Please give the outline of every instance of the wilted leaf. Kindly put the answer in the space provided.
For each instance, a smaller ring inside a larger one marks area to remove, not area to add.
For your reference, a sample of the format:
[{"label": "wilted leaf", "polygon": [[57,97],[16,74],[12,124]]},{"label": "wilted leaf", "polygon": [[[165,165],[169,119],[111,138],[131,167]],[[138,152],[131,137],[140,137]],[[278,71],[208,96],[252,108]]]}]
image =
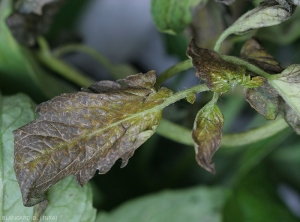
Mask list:
[{"label": "wilted leaf", "polygon": [[179,222],[185,221],[192,222],[218,222],[222,221],[221,216],[222,207],[226,199],[228,191],[220,187],[195,187],[185,190],[165,191],[152,195],[141,197],[135,200],[127,202],[109,213],[101,212],[97,216],[96,222],[134,222],[132,221],[139,222],[145,221],[158,222],[166,221]]},{"label": "wilted leaf", "polygon": [[19,3],[19,10],[10,15],[6,20],[7,24],[16,40],[20,43],[25,45],[32,46],[34,45],[37,37],[46,33],[50,27],[52,20],[54,16],[61,6],[66,0],[26,0]]},{"label": "wilted leaf", "polygon": [[202,108],[198,113],[195,119],[192,133],[192,137],[195,143],[196,161],[197,159],[198,164],[206,170],[212,173],[215,173],[214,163],[212,163],[212,158],[214,154],[219,148],[222,136],[222,129],[224,121],[223,115],[217,105],[212,100]]},{"label": "wilted leaf", "polygon": [[274,78],[273,79],[269,79],[268,82],[279,94],[285,101],[294,111],[297,115],[298,116],[300,116],[300,102],[299,104],[300,96],[300,66],[299,64],[295,64],[289,66],[278,75],[274,76]]},{"label": "wilted leaf", "polygon": [[[278,113],[279,107],[279,96],[275,89],[268,84],[268,82],[264,82],[262,86],[252,89],[246,89],[246,99],[253,108],[267,119],[275,119]],[[249,39],[244,45],[241,50],[241,57],[245,59],[249,62],[257,66],[265,71],[269,73],[278,73],[282,71],[282,70],[279,64],[255,39]]]},{"label": "wilted leaf", "polygon": [[250,75],[246,75],[246,68],[242,66],[237,65],[224,61],[216,52],[206,49],[199,48],[196,44],[194,40],[192,40],[189,45],[187,49],[187,55],[192,59],[193,65],[196,70],[196,76],[204,80],[209,88],[213,91],[219,93],[225,93],[231,89],[237,84],[241,85],[247,88],[252,88],[257,87],[262,85],[265,79],[260,77],[255,77],[251,79]]},{"label": "wilted leaf", "polygon": [[165,32],[171,34],[177,34],[183,31],[186,26],[190,24],[192,17],[191,9],[197,5],[197,4],[201,3],[205,4],[207,0],[179,0],[181,1],[173,0],[163,0],[165,1],[157,0],[152,0],[151,5],[151,11],[152,17],[157,29],[162,32]]},{"label": "wilted leaf", "polygon": [[80,92],[60,95],[47,102],[41,104],[36,110],[41,116],[34,121],[14,131],[15,139],[15,170],[22,193],[24,206],[31,206],[45,199],[44,192],[55,183],[69,175],[74,174],[77,182],[81,185],[85,184],[98,170],[100,174],[107,173],[118,158],[122,158],[122,168],[127,164],[129,158],[133,155],[135,150],[153,134],[161,118],[162,108],[156,106],[164,102],[173,92],[163,87],[157,93],[153,87],[156,79],[154,70],[145,74],[140,74],[129,76],[118,83],[110,81],[101,81],[91,85],[85,92]]},{"label": "wilted leaf", "polygon": [[262,2],[261,1],[260,5],[253,9],[249,11],[237,19],[227,30],[227,34],[231,33],[238,34],[243,34],[254,29],[256,29],[279,24],[290,18],[292,14],[292,12],[285,8],[285,6],[279,4],[274,0],[266,0]]}]

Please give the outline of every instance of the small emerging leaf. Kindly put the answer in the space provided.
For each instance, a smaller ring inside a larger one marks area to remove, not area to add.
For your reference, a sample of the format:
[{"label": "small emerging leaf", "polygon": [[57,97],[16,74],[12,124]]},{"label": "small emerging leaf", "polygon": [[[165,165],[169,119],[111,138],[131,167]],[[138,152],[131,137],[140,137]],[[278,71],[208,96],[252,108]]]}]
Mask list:
[{"label": "small emerging leaf", "polygon": [[219,148],[222,136],[222,129],[224,121],[223,115],[217,105],[212,101],[211,101],[202,108],[198,113],[195,119],[192,133],[192,137],[195,143],[196,161],[197,159],[198,164],[206,170],[212,173],[215,173],[214,163],[212,163],[212,158],[214,154]]},{"label": "small emerging leaf", "polygon": [[37,204],[45,199],[44,193],[48,188],[69,175],[74,174],[77,182],[82,185],[92,178],[97,170],[102,174],[106,173],[113,166],[117,159],[122,158],[122,168],[127,164],[129,158],[133,155],[135,150],[153,134],[161,118],[162,108],[155,107],[163,103],[173,92],[163,87],[157,93],[153,87],[156,80],[155,72],[151,71],[146,74],[140,74],[129,76],[118,83],[110,81],[101,81],[91,85],[88,90],[82,92],[63,94],[38,106],[37,111],[40,115],[38,119],[14,131],[15,139],[15,171],[21,189],[24,206],[31,206]]},{"label": "small emerging leaf", "polygon": [[274,0],[266,0],[262,2],[261,1],[260,5],[253,9],[249,11],[240,17],[228,28],[227,32],[234,34],[243,34],[254,29],[256,29],[275,25],[279,24],[290,18],[292,14],[292,12],[288,10],[287,10],[285,6],[279,4]]},{"label": "small emerging leaf", "polygon": [[183,31],[186,26],[190,24],[192,20],[192,16],[191,9],[200,3],[205,4],[207,0],[179,0],[181,1],[173,0],[152,0],[151,5],[151,14],[154,22],[156,26],[159,31],[171,34],[177,34]]},{"label": "small emerging leaf", "polygon": [[300,65],[298,64],[288,66],[281,74],[276,75],[276,78],[268,80],[269,84],[274,88],[285,101],[294,111],[297,115],[298,116],[300,116],[300,102],[299,104],[300,98]]},{"label": "small emerging leaf", "polygon": [[193,65],[196,70],[196,76],[204,80],[209,88],[213,91],[219,93],[224,93],[228,91],[238,84],[243,86],[247,88],[254,88],[262,85],[265,79],[261,77],[255,77],[251,79],[250,75],[246,75],[246,68],[238,65],[227,62],[222,59],[219,54],[213,51],[206,49],[199,48],[196,44],[194,40],[192,40],[189,45],[187,49],[187,55],[192,59]]}]

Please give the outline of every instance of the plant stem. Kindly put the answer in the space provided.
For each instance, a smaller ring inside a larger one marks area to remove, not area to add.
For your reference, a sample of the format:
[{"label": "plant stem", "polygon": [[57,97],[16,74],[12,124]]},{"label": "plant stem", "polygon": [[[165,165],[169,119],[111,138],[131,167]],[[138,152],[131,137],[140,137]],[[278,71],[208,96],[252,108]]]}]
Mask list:
[{"label": "plant stem", "polygon": [[163,82],[172,77],[179,72],[186,70],[193,67],[192,62],[190,59],[186,59],[188,60],[185,60],[176,64],[165,71],[159,76],[158,77],[155,86],[156,90]]},{"label": "plant stem", "polygon": [[70,81],[80,86],[82,86],[86,87],[92,84],[95,81],[84,75],[84,74],[68,65],[57,58],[51,54],[49,47],[45,39],[41,37],[39,37],[37,41],[40,47],[40,51],[37,54],[39,60],[45,65]]},{"label": "plant stem", "polygon": [[[256,128],[243,132],[232,134],[224,134],[221,142],[221,146],[228,147],[233,147],[242,146],[260,141],[267,138],[272,136],[289,127],[283,118],[277,118],[277,119],[268,124],[266,124],[260,127]],[[156,131],[160,135],[170,139],[177,142],[187,145],[194,146],[194,142],[191,136],[191,130],[173,123],[167,120],[163,119],[162,118],[161,122]]]},{"label": "plant stem", "polygon": [[72,44],[68,45],[65,45],[61,47],[57,48],[53,51],[53,55],[57,57],[60,57],[65,54],[75,52],[81,52],[89,55],[96,59],[115,79],[119,79],[120,76],[119,71],[121,70],[116,69],[116,66],[110,62],[107,58],[97,51],[90,47],[85,45],[77,44]]},{"label": "plant stem", "polygon": [[220,56],[224,61],[238,65],[243,66],[248,70],[254,73],[267,79],[272,79],[272,75],[271,75],[259,68],[244,60],[234,56],[222,55],[220,53]]},{"label": "plant stem", "polygon": [[192,94],[196,94],[202,92],[207,91],[210,89],[205,85],[207,84],[201,84],[176,93],[172,95],[168,98],[161,104],[155,107],[157,108],[154,109],[162,109],[182,99],[183,99]]},{"label": "plant stem", "polygon": [[230,28],[232,27],[230,25],[230,27],[223,31],[219,38],[218,39],[214,47],[214,51],[219,52],[222,42],[231,34],[232,34],[232,32]]}]

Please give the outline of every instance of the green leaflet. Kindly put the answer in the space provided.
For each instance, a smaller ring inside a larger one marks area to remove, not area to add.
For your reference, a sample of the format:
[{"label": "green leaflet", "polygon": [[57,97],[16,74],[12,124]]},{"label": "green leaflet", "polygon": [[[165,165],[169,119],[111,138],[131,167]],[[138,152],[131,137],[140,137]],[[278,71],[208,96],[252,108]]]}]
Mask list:
[{"label": "green leaflet", "polygon": [[192,59],[193,65],[196,70],[196,76],[204,80],[209,88],[213,91],[219,93],[225,93],[233,88],[237,84],[241,85],[247,88],[254,88],[262,85],[265,79],[261,77],[255,77],[251,78],[250,75],[246,75],[247,73],[245,67],[227,62],[222,59],[219,54],[213,51],[206,49],[199,48],[196,44],[194,40],[192,40],[189,45],[187,49],[187,55]]},{"label": "green leaflet", "polygon": [[224,118],[220,110],[213,100],[211,101],[203,107],[198,113],[195,119],[192,133],[192,137],[195,143],[196,161],[197,159],[198,164],[206,170],[212,173],[215,173],[215,168],[212,162],[212,158],[214,154],[218,149],[220,145],[222,136],[222,129],[224,122]]},{"label": "green leaflet", "polygon": [[291,12],[287,11],[285,7],[272,0],[267,0],[262,2],[261,3],[261,4],[255,8],[249,11],[240,17],[225,31],[226,33],[235,34],[243,34],[246,32],[251,30],[279,24],[290,18],[292,14]]},{"label": "green leaflet", "polygon": [[143,197],[137,199],[126,203],[122,205],[113,211],[108,213],[100,212],[97,216],[96,222],[119,222],[117,221],[128,222],[138,221],[157,222],[167,221],[178,222],[186,221],[193,222],[205,221],[214,222],[218,222],[222,221],[221,210],[227,196],[227,191],[219,187],[196,187],[188,189],[175,191],[164,191],[156,194]]},{"label": "green leaflet", "polygon": [[186,26],[189,25],[192,19],[191,8],[195,6],[200,3],[204,4],[208,1],[206,0],[163,0],[164,1],[158,0],[152,0],[151,5],[151,12],[153,20],[156,26],[159,31],[164,32],[171,34],[177,34],[183,31]]},{"label": "green leaflet", "polygon": [[[0,154],[1,158],[0,161],[1,165],[0,170],[0,197],[2,201],[0,201],[0,217],[2,220],[17,221],[30,221],[33,217],[33,208],[24,207],[22,203],[22,198],[17,180],[13,168],[13,160],[14,156],[13,149],[14,144],[12,131],[17,128],[33,120],[36,116],[33,107],[35,106],[32,102],[30,98],[22,94],[16,94],[18,95],[3,97],[0,94]],[[82,187],[84,188],[78,187],[74,179],[69,177],[59,183],[48,191],[49,204],[42,216],[56,217],[58,221],[65,221],[70,222],[77,221],[79,222],[84,221],[89,222],[94,220],[96,211],[92,206],[92,191],[89,185]],[[73,213],[75,209],[77,213]]]},{"label": "green leaflet", "polygon": [[153,87],[156,79],[155,72],[151,71],[145,74],[132,75],[123,80],[117,82],[107,81],[101,81],[93,84],[82,92],[63,94],[39,105],[36,111],[41,115],[38,119],[14,131],[15,139],[15,170],[22,194],[24,206],[31,206],[45,200],[44,192],[53,185],[69,175],[74,174],[77,182],[82,185],[92,178],[97,170],[102,174],[106,173],[113,166],[117,159],[122,158],[121,168],[125,166],[135,150],[153,134],[161,118],[162,110],[160,106],[173,92],[163,87],[156,92]]},{"label": "green leaflet", "polygon": [[285,21],[290,18],[294,11],[293,9],[288,9],[286,4],[282,5],[274,0],[265,0],[260,3],[260,5],[249,11],[243,15],[238,18],[232,25],[225,30],[219,38],[214,48],[215,51],[219,51],[221,43],[230,35],[233,34],[241,35],[246,33],[249,31],[265,27],[272,26],[279,24]]}]

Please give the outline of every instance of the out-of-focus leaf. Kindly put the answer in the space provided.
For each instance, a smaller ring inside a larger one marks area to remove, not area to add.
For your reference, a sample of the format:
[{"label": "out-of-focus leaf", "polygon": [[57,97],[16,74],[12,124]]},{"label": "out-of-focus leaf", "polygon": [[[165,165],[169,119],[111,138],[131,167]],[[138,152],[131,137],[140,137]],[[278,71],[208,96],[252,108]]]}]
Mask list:
[{"label": "out-of-focus leaf", "polygon": [[153,134],[161,118],[162,110],[160,106],[173,92],[162,87],[157,93],[153,87],[156,79],[154,70],[144,74],[140,74],[129,76],[125,79],[117,82],[107,81],[101,81],[93,84],[83,92],[63,94],[38,106],[37,111],[40,115],[38,119],[14,131],[15,139],[15,170],[22,194],[24,206],[31,206],[45,199],[44,192],[55,183],[69,175],[74,174],[77,182],[81,185],[85,184],[95,173],[97,169],[101,175],[110,170],[117,159],[122,158],[122,168],[127,164],[129,158],[133,155],[135,150]]},{"label": "out-of-focus leaf", "polygon": [[19,10],[10,15],[6,20],[7,24],[16,40],[20,43],[25,45],[32,46],[35,44],[36,40],[40,35],[44,35],[49,29],[53,18],[61,6],[66,0],[24,0],[19,3]]},{"label": "out-of-focus leaf", "polygon": [[300,97],[300,66],[299,64],[295,64],[289,66],[278,75],[273,79],[268,80],[269,84],[274,88],[285,101],[294,111],[296,115],[300,117],[300,105],[299,101]]},{"label": "out-of-focus leaf", "polygon": [[42,68],[36,61],[32,53],[27,49],[19,45],[12,36],[5,23],[5,18],[10,14],[12,7],[12,0],[2,0],[0,3],[0,74],[0,88],[7,93],[14,93],[22,91],[25,92],[37,100],[45,100],[45,98],[50,98],[64,92],[69,92],[74,91],[74,87],[68,84],[63,80],[53,76]]},{"label": "out-of-focus leaf", "polygon": [[279,24],[290,18],[292,14],[292,11],[288,11],[284,6],[279,4],[274,0],[266,0],[261,2],[259,6],[249,11],[237,19],[227,30],[227,35],[232,34],[243,34],[254,29],[256,29]]},{"label": "out-of-focus leaf", "polygon": [[283,102],[282,102],[280,106],[280,108],[282,115],[287,123],[291,126],[298,135],[300,135],[300,117],[287,103]]},{"label": "out-of-focus leaf", "polygon": [[179,1],[175,0],[163,0],[165,1],[157,0],[152,0],[151,5],[151,11],[152,17],[157,29],[162,32],[170,34],[177,34],[183,31],[187,25],[189,25],[192,19],[192,15],[191,11],[192,7],[194,7],[198,4],[202,3],[203,5],[206,4],[207,0],[183,0]]},{"label": "out-of-focus leaf", "polygon": [[222,3],[226,5],[228,5],[232,4],[235,0],[214,0],[217,2]]},{"label": "out-of-focus leaf", "polygon": [[164,191],[159,193],[134,200],[124,204],[115,210],[109,213],[100,212],[97,216],[96,222],[114,222],[119,221],[126,222],[139,221],[156,222],[165,221],[180,222],[184,221],[195,222],[203,221],[208,222],[221,222],[221,216],[220,212],[227,195],[227,191],[221,188],[217,187],[208,188],[204,187],[196,187],[185,190],[173,191]]},{"label": "out-of-focus leaf", "polygon": [[46,211],[33,215],[33,208],[24,207],[22,203],[22,198],[18,183],[13,168],[13,145],[13,130],[31,121],[35,118],[34,105],[29,97],[22,94],[4,97],[3,98],[0,93],[0,155],[2,159],[0,173],[1,177],[0,196],[2,204],[0,210],[1,219],[9,221],[30,221],[35,216],[49,216],[59,221],[64,221],[68,222],[79,221],[77,222],[85,221],[89,222],[94,220],[96,212],[92,205],[92,192],[90,186],[88,185],[82,188],[78,186],[73,178],[67,178],[54,186],[50,189],[47,195],[49,199],[49,204]]},{"label": "out-of-focus leaf", "polygon": [[40,15],[42,14],[42,9],[45,5],[51,3],[51,2],[60,1],[58,0],[18,0],[16,3],[16,7],[19,12],[24,14],[28,14],[33,12],[34,13]]},{"label": "out-of-focus leaf", "polygon": [[[246,89],[246,99],[253,108],[267,119],[275,119],[278,114],[279,106],[279,96],[275,89],[268,84],[268,82],[264,82],[262,86],[252,89]],[[257,66],[265,71],[269,73],[280,73],[282,70],[278,62],[254,39],[249,39],[243,46],[241,50],[241,57],[245,59],[249,62]]]},{"label": "out-of-focus leaf", "polygon": [[[213,48],[217,40],[222,33],[228,26],[226,18],[230,15],[226,11],[226,7],[221,4],[217,4],[213,1],[208,1],[205,7],[199,8],[197,7],[192,20],[189,30],[191,33],[197,44],[203,48],[209,49]],[[224,53],[229,50],[230,46],[225,40],[223,47],[223,51]]]},{"label": "out-of-focus leaf", "polygon": [[198,164],[206,170],[212,173],[215,173],[214,163],[212,163],[212,158],[214,154],[219,148],[222,136],[222,129],[224,121],[223,115],[218,107],[213,100],[211,101],[203,107],[198,113],[195,119],[192,133],[192,137],[195,143],[196,161],[197,159]]},{"label": "out-of-focus leaf", "polygon": [[263,220],[265,222],[279,222],[284,221],[295,222],[300,220],[296,219],[289,210],[283,203],[279,198],[276,188],[276,183],[270,180],[270,177],[264,168],[260,168],[256,169],[250,174],[246,177],[241,180],[236,184],[232,195],[228,200],[223,209],[223,216],[222,221],[226,222],[239,221],[248,222],[259,221]]},{"label": "out-of-focus leaf", "polygon": [[226,62],[219,55],[219,54],[210,50],[206,49],[199,48],[196,44],[194,40],[192,40],[187,49],[187,55],[192,59],[193,65],[196,70],[196,76],[206,81],[207,86],[213,91],[219,93],[225,93],[231,89],[237,84],[241,85],[247,88],[254,88],[260,86],[264,83],[264,78],[260,77],[255,77],[251,78],[250,75],[246,75],[246,69],[245,67]]}]

